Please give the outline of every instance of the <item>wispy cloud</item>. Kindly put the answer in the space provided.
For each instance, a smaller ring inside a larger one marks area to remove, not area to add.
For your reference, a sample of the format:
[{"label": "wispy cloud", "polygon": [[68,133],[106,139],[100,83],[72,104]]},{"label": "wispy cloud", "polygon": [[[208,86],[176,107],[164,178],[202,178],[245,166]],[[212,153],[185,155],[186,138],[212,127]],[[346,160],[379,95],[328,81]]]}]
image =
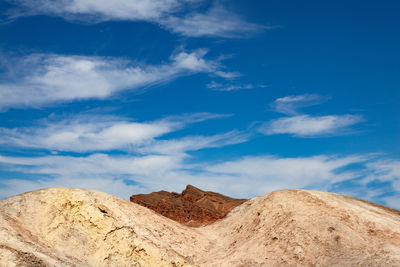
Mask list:
[{"label": "wispy cloud", "polygon": [[266,135],[281,134],[290,134],[297,137],[318,137],[336,135],[342,135],[351,132],[349,127],[365,120],[361,115],[344,114],[346,115],[335,115],[315,116],[302,114],[300,111],[301,108],[317,105],[322,103],[328,98],[313,94],[302,95],[288,96],[276,99],[270,106],[277,112],[290,116],[277,119],[264,123],[259,129],[260,132]]},{"label": "wispy cloud", "polygon": [[[371,200],[380,200],[393,207],[400,206],[395,194],[400,194],[400,164],[398,160],[385,160],[382,155],[320,155],[305,157],[283,157],[267,155],[237,157],[229,160],[222,158],[216,161],[199,159],[194,152],[207,148],[217,148],[246,142],[252,138],[252,131],[233,130],[228,132],[211,135],[186,135],[178,137],[164,137],[168,134],[178,131],[191,124],[213,119],[223,118],[230,115],[204,113],[172,116],[152,121],[136,122],[125,118],[94,115],[77,115],[61,119],[43,121],[37,126],[10,129],[0,128],[0,139],[3,145],[30,150],[30,156],[0,155],[0,171],[9,178],[0,181],[0,198],[41,188],[65,186],[100,190],[125,198],[132,194],[161,190],[180,191],[187,184],[192,184],[203,188],[238,197],[251,197],[264,194],[274,190],[290,188],[303,188],[333,191]],[[385,184],[385,191],[371,190],[368,185],[377,181]],[[43,151],[36,154],[32,148],[58,153],[43,155]],[[16,179],[13,175],[35,178]],[[356,187],[348,187],[355,180]]]},{"label": "wispy cloud", "polygon": [[228,145],[242,143],[248,141],[251,137],[252,134],[246,131],[241,131],[236,130],[225,133],[207,136],[187,136],[179,139],[165,140],[160,140],[139,148],[138,150],[142,153],[149,154],[147,153],[152,153],[168,155],[176,155],[180,153],[184,153],[188,151],[196,151],[205,148],[210,148],[223,147]]},{"label": "wispy cloud", "polygon": [[[9,179],[0,181],[0,197],[45,187],[63,186],[74,187],[77,183],[81,187],[95,189],[126,197],[133,193],[155,188],[160,189],[164,186],[173,190],[175,186],[187,184],[186,179],[194,169],[193,165],[186,163],[192,156],[187,152],[200,150],[206,148],[215,148],[245,142],[251,137],[244,131],[235,130],[225,133],[203,136],[202,135],[163,139],[164,135],[178,131],[193,123],[197,123],[212,119],[224,118],[231,115],[204,113],[196,113],[184,115],[166,117],[158,120],[145,122],[136,122],[124,118],[95,115],[76,115],[65,119],[55,118],[43,121],[37,126],[9,129],[1,127],[0,132],[1,145],[13,147],[31,151],[31,156],[25,157],[0,155],[0,171],[19,173],[24,173],[26,177],[37,175],[41,178],[34,180]],[[41,153],[35,153],[34,148],[56,153],[46,156]],[[69,152],[74,152],[72,157]],[[175,180],[178,184],[174,185]]]},{"label": "wispy cloud", "polygon": [[189,14],[183,17],[179,17],[171,16],[161,21],[161,25],[174,32],[188,36],[194,37],[207,36],[219,36],[229,38],[236,38],[250,36],[250,35],[263,30],[277,28],[275,27],[270,27],[249,23],[244,20],[237,15],[228,11],[220,5],[216,5],[211,8],[205,13],[195,13]]},{"label": "wispy cloud", "polygon": [[319,95],[313,94],[306,94],[304,95],[300,95],[288,96],[276,99],[270,106],[274,111],[288,115],[295,115],[299,114],[299,109],[303,108],[304,107],[312,106],[320,104],[327,100],[327,97],[323,97]]},{"label": "wispy cloud", "polygon": [[396,185],[398,190],[400,190],[400,161],[396,160],[389,160],[385,159],[387,160],[378,160],[371,162],[368,163],[368,167],[371,169],[375,170],[371,178],[375,177],[379,177],[384,180],[392,180],[396,178],[398,179],[398,180]]},{"label": "wispy cloud", "polygon": [[373,186],[369,188],[369,190],[365,192],[372,199],[382,199],[388,205],[392,207],[400,210],[400,159],[379,159],[377,160],[371,161],[366,164],[368,169],[370,170],[370,174],[363,180],[363,185],[367,187],[370,183],[373,185],[380,182],[386,185],[383,190],[377,190],[377,188]]},{"label": "wispy cloud", "polygon": [[218,91],[230,91],[247,90],[257,88],[264,88],[268,87],[266,85],[258,84],[259,85],[251,84],[231,83],[218,83],[214,81],[210,82],[212,83],[207,84],[206,88],[212,89]]},{"label": "wispy cloud", "polygon": [[136,20],[155,21],[165,16],[180,10],[187,4],[191,2],[197,2],[192,0],[121,0],[109,1],[87,0],[36,0],[8,0],[8,2],[17,5],[17,10],[13,10],[13,16],[45,14],[63,17],[70,20],[76,20],[92,22],[97,22],[111,20]]},{"label": "wispy cloud", "polygon": [[[155,151],[167,146],[165,142],[160,141],[156,142],[155,138],[182,129],[190,124],[212,119],[223,118],[230,115],[225,115],[205,113],[197,113],[187,115],[167,117],[159,120],[146,122],[136,122],[123,118],[108,116],[90,115],[77,115],[67,118],[59,120],[50,120],[42,121],[40,126],[17,128],[12,129],[4,128],[0,128],[0,144],[19,147],[44,149],[58,151],[82,152],[97,151],[119,150],[124,151]],[[198,149],[209,146],[215,145],[220,141],[233,138],[233,134],[227,135],[208,137],[190,138],[185,141],[181,140],[169,141],[174,143],[170,150],[184,149],[180,147],[184,142],[185,146],[194,146]],[[179,147],[177,143],[181,143]]]},{"label": "wispy cloud", "polygon": [[268,155],[262,156],[249,156],[230,161],[215,164],[211,164],[206,167],[206,170],[218,176],[225,177],[230,177],[235,180],[235,184],[239,183],[248,183],[248,185],[241,184],[243,190],[250,194],[260,195],[273,190],[296,188],[309,188],[316,187],[320,190],[328,190],[331,184],[355,178],[360,173],[352,171],[343,171],[339,172],[338,170],[351,164],[364,162],[368,160],[368,156],[355,155],[347,156],[323,155],[308,157],[303,157],[285,158]]},{"label": "wispy cloud", "polygon": [[348,127],[363,121],[363,117],[356,115],[338,115],[318,116],[300,115],[284,118],[277,119],[264,124],[259,128],[260,132],[267,135],[280,134],[291,134],[298,137],[312,137],[328,135],[335,135],[346,134]]},{"label": "wispy cloud", "polygon": [[359,177],[354,181],[345,181],[334,185],[335,190],[341,191],[345,194],[369,200],[375,202],[380,202],[393,208],[400,209],[400,159],[392,158],[387,158],[380,154],[377,154],[360,166],[358,166],[360,173]]},{"label": "wispy cloud", "polygon": [[276,28],[249,23],[237,15],[228,11],[220,4],[214,4],[206,12],[197,12],[198,7],[207,2],[203,0],[122,0],[110,1],[88,0],[18,0],[7,0],[16,6],[12,11],[9,11],[9,15],[13,17],[25,16],[43,14],[62,17],[71,21],[82,21],[88,23],[96,23],[104,21],[116,20],[139,21],[145,21],[157,24],[175,33],[193,37],[210,36],[233,38],[245,37],[249,35],[263,30]]},{"label": "wispy cloud", "polygon": [[[381,200],[387,200],[386,204],[396,207],[400,205],[396,196],[400,190],[394,183],[400,178],[396,175],[390,179],[382,175],[376,175],[374,179],[388,183],[391,195],[384,192],[377,192],[373,195],[367,194],[361,196],[358,192],[371,191],[366,183],[359,183],[353,188],[346,187],[339,189],[334,185],[341,184],[347,184],[353,180],[368,179],[369,174],[382,172],[379,166],[368,164],[377,159],[369,155],[352,155],[348,156],[330,155],[322,155],[307,157],[298,157],[288,158],[268,155],[243,157],[219,162],[204,162],[190,163],[190,156],[185,154],[132,156],[128,155],[110,155],[100,153],[87,156],[64,156],[20,157],[0,156],[0,168],[6,168],[10,171],[23,173],[27,176],[32,175],[39,175],[43,178],[34,181],[30,180],[10,179],[1,182],[0,198],[35,189],[59,186],[75,187],[95,189],[111,193],[127,199],[130,194],[154,191],[162,189],[174,191],[181,191],[186,184],[190,183],[208,190],[212,190],[238,197],[251,197],[264,194],[274,190],[293,188],[303,188],[333,191],[373,200],[379,195]],[[364,168],[353,169],[351,165],[360,165]],[[387,166],[388,170],[392,173],[392,169]]]},{"label": "wispy cloud", "polygon": [[0,78],[0,109],[12,107],[38,107],[56,102],[89,99],[104,99],[124,90],[133,90],[166,82],[180,76],[189,75],[196,73],[210,73],[221,76],[230,75],[222,70],[219,61],[208,60],[204,58],[207,51],[202,49],[190,52],[182,51],[171,56],[170,62],[162,65],[153,65],[139,64],[125,59],[102,57],[72,56],[44,54],[37,54],[3,62],[6,67]]},{"label": "wispy cloud", "polygon": [[119,196],[127,198],[133,191],[137,192],[138,186],[128,185],[126,181],[135,181],[133,180],[155,175],[156,179],[161,179],[160,174],[164,173],[171,168],[176,167],[180,160],[176,157],[158,156],[135,157],[121,156],[110,156],[106,154],[91,154],[93,155],[76,157],[68,156],[58,156],[36,157],[25,158],[21,157],[0,157],[0,165],[7,164],[8,170],[25,173],[27,176],[35,174],[39,174],[41,178],[33,180],[29,180],[9,179],[1,181],[2,186],[0,192],[2,197],[9,196],[27,191],[43,188],[64,186],[69,187],[89,188],[115,194]]}]

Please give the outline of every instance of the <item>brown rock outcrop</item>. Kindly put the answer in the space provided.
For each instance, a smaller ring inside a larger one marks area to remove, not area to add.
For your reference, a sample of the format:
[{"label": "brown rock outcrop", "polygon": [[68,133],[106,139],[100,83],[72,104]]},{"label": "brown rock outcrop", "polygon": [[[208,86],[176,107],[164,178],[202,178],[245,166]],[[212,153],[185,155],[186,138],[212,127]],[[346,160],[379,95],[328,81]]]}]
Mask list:
[{"label": "brown rock outcrop", "polygon": [[180,194],[173,192],[172,193],[165,191],[155,192],[148,194],[131,195],[130,201],[145,207],[149,208],[162,215],[185,225],[192,226],[202,226],[210,224],[225,217],[232,209],[240,205],[246,201],[246,199],[236,199],[225,196],[221,194],[202,190],[190,185],[188,185],[184,191]]}]

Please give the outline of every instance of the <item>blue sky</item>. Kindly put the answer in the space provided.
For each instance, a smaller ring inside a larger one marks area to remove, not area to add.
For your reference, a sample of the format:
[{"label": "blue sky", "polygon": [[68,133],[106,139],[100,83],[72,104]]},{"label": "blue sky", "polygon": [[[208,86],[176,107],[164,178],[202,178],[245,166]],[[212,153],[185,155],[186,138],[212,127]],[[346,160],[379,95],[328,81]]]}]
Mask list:
[{"label": "blue sky", "polygon": [[400,99],[400,25],[397,12],[400,6],[397,1],[282,1],[127,0],[106,1],[84,0],[7,0],[0,3],[0,198],[31,190],[50,187],[67,187],[96,189],[126,198],[133,194],[161,190],[180,191],[188,184],[238,197],[254,197],[277,189],[296,188],[323,190],[345,194],[400,208],[400,109],[398,104]]}]

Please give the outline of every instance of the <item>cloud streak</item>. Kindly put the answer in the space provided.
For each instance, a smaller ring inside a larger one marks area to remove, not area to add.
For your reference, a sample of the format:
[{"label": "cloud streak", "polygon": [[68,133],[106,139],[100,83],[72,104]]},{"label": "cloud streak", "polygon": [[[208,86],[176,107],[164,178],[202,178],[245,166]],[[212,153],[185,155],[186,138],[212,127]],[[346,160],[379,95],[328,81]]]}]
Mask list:
[{"label": "cloud streak", "polygon": [[[338,192],[375,201],[379,200],[393,207],[399,207],[397,195],[400,194],[400,160],[386,160],[380,155],[319,155],[304,157],[283,157],[265,154],[257,156],[245,156],[214,161],[197,157],[195,152],[207,148],[217,148],[245,142],[252,138],[252,131],[233,130],[228,132],[205,136],[201,135],[188,135],[176,138],[164,138],[165,135],[178,131],[194,123],[226,117],[227,115],[204,113],[196,113],[180,116],[172,116],[153,121],[137,122],[125,118],[94,115],[79,115],[56,121],[44,121],[38,126],[24,128],[0,129],[2,145],[27,149],[38,148],[59,153],[45,155],[31,151],[30,156],[0,155],[0,171],[8,178],[0,181],[0,197],[6,197],[27,191],[41,188],[65,186],[100,190],[125,198],[134,193],[144,193],[161,190],[179,191],[188,184],[238,197],[251,197],[264,194],[274,190],[292,188],[303,188]],[[385,190],[371,190],[369,183],[385,183]],[[26,179],[17,179],[14,174]]]},{"label": "cloud streak", "polygon": [[222,70],[219,62],[205,59],[206,50],[200,49],[192,52],[182,51],[171,56],[170,62],[160,65],[152,65],[140,64],[127,60],[117,58],[57,55],[47,54],[36,54],[2,63],[7,65],[5,73],[1,74],[0,81],[0,110],[12,107],[39,107],[59,102],[90,99],[104,99],[121,92],[129,90],[137,90],[144,87],[152,86],[170,81],[177,77],[199,73],[212,73],[219,76],[230,75]]},{"label": "cloud streak", "polygon": [[304,95],[300,95],[288,96],[276,99],[270,106],[274,111],[285,114],[286,115],[298,115],[299,113],[299,109],[306,107],[317,105],[322,103],[327,99],[318,95],[314,94],[306,94]]},{"label": "cloud streak", "polygon": [[213,81],[205,86],[207,87],[207,88],[218,91],[226,91],[226,92],[242,90],[248,90],[258,88],[265,88],[268,86],[260,84],[256,85],[254,84],[250,84],[230,83],[225,83],[227,84],[218,83],[214,81]]},{"label": "cloud streak", "polygon": [[206,13],[194,13],[181,17],[171,16],[161,21],[160,24],[171,31],[177,33],[187,36],[193,37],[210,36],[208,37],[216,36],[228,38],[235,38],[246,37],[263,30],[272,29],[277,27],[271,27],[263,26],[246,22],[237,15],[228,11],[220,5],[212,6]]},{"label": "cloud streak", "polygon": [[171,116],[160,120],[145,122],[136,122],[122,118],[109,116],[91,115],[93,116],[78,115],[56,121],[42,121],[40,126],[16,128],[12,129],[4,128],[0,128],[0,144],[18,147],[44,149],[56,151],[77,152],[109,151],[109,150],[132,151],[137,152],[151,150],[152,152],[165,150],[172,144],[170,151],[175,151],[192,146],[198,149],[209,146],[217,146],[218,142],[223,142],[228,139],[237,138],[238,134],[226,134],[209,137],[195,137],[184,140],[178,140],[170,141],[169,146],[166,141],[157,141],[155,139],[169,133],[174,132],[186,127],[190,124],[212,119],[224,118],[230,115],[204,113],[191,114],[178,116]]},{"label": "cloud streak", "polygon": [[[190,156],[185,154],[132,156],[128,155],[109,155],[98,153],[87,156],[62,156],[20,157],[0,156],[0,168],[7,166],[8,171],[23,173],[27,176],[32,175],[39,175],[43,178],[35,180],[8,179],[1,182],[0,198],[30,190],[48,187],[61,186],[75,187],[77,183],[82,188],[96,189],[114,194],[121,197],[128,198],[130,194],[162,190],[180,191],[189,183],[203,188],[207,190],[213,190],[236,197],[251,197],[264,194],[274,190],[293,188],[302,188],[324,190],[347,194],[372,200],[378,196],[393,207],[398,207],[399,203],[395,195],[400,193],[400,188],[395,187],[399,177],[395,176],[390,179],[382,173],[383,169],[393,173],[393,166],[399,165],[398,161],[392,161],[393,165],[383,167],[369,164],[377,159],[370,155],[352,155],[348,156],[330,155],[322,155],[307,157],[281,157],[269,155],[249,156],[218,162],[205,161],[194,164],[190,162]],[[367,183],[369,174],[375,174],[375,180],[383,181],[389,184],[390,194],[386,192],[379,192],[359,196],[360,192],[366,191],[371,192]],[[346,184],[354,180],[358,180],[354,187],[341,189],[335,185]],[[350,167],[355,164],[362,165],[363,169],[354,169]]]},{"label": "cloud streak", "polygon": [[276,119],[264,124],[259,128],[260,132],[267,135],[280,134],[290,134],[299,137],[317,137],[329,135],[340,135],[348,132],[348,127],[363,121],[363,117],[356,115],[338,115],[318,116],[300,115],[284,118]]},{"label": "cloud streak", "polygon": [[15,16],[28,15],[45,14],[63,17],[70,20],[78,20],[92,22],[96,22],[112,20],[136,20],[153,21],[180,10],[187,4],[194,1],[186,0],[117,0],[113,1],[89,0],[57,0],[53,1],[47,0],[9,0],[8,2],[16,5],[18,9],[13,11]]},{"label": "cloud streak", "polygon": [[259,128],[259,132],[266,135],[283,134],[289,134],[298,137],[319,137],[337,135],[342,135],[351,132],[349,127],[361,122],[365,119],[359,115],[346,114],[344,115],[335,115],[315,116],[302,114],[300,111],[301,108],[317,105],[322,103],[327,99],[315,94],[307,94],[305,95],[300,95],[288,96],[276,99],[270,106],[275,111],[289,116],[287,117],[279,118],[262,124]]},{"label": "cloud streak", "polygon": [[213,148],[222,147],[234,144],[243,143],[247,141],[251,138],[252,134],[246,131],[241,131],[236,130],[225,133],[206,136],[187,136],[179,139],[161,140],[152,143],[137,149],[142,153],[146,154],[150,153],[154,153],[168,155],[176,155],[180,153],[185,153],[188,151],[195,151],[206,148]]},{"label": "cloud streak", "polygon": [[[236,130],[207,136],[187,136],[176,138],[162,139],[163,135],[177,131],[191,124],[230,116],[226,115],[203,113],[177,116],[171,116],[158,120],[147,122],[133,122],[122,118],[106,116],[76,116],[58,121],[44,121],[40,126],[10,129],[2,128],[0,134],[3,145],[28,149],[35,148],[62,152],[46,156],[36,156],[24,157],[0,155],[0,171],[19,173],[23,173],[25,177],[38,176],[38,179],[23,180],[10,178],[0,181],[0,198],[27,191],[42,188],[58,186],[79,187],[95,189],[115,194],[126,198],[134,192],[146,192],[150,189],[175,189],[197,179],[191,173],[200,167],[195,164],[188,163],[192,157],[188,152],[209,148],[215,148],[245,142],[250,138],[250,133]],[[117,149],[120,153],[109,153]],[[74,152],[73,156],[65,152]]]},{"label": "cloud streak", "polygon": [[200,37],[204,36],[213,37],[238,38],[245,37],[264,30],[276,28],[249,23],[237,15],[228,11],[220,4],[213,5],[204,12],[196,12],[197,8],[206,2],[202,0],[122,0],[110,1],[88,0],[8,0],[17,7],[11,13],[11,17],[27,16],[41,14],[63,17],[65,19],[72,21],[79,21],[89,23],[96,23],[106,21],[124,20],[129,21],[144,21],[157,24],[166,29],[172,32],[191,37]]}]

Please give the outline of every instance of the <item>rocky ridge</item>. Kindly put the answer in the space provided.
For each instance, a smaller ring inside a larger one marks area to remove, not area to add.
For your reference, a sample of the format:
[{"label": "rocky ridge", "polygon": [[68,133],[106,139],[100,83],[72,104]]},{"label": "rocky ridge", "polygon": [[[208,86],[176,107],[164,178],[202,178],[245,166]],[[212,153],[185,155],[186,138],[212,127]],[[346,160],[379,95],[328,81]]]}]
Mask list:
[{"label": "rocky ridge", "polygon": [[158,213],[182,224],[190,226],[202,226],[210,224],[225,217],[232,209],[244,203],[247,199],[236,199],[225,196],[221,194],[202,190],[191,185],[188,185],[184,191],[180,194],[173,192],[172,193],[165,191],[155,192],[148,194],[139,194],[130,196],[130,201],[153,210]]}]

